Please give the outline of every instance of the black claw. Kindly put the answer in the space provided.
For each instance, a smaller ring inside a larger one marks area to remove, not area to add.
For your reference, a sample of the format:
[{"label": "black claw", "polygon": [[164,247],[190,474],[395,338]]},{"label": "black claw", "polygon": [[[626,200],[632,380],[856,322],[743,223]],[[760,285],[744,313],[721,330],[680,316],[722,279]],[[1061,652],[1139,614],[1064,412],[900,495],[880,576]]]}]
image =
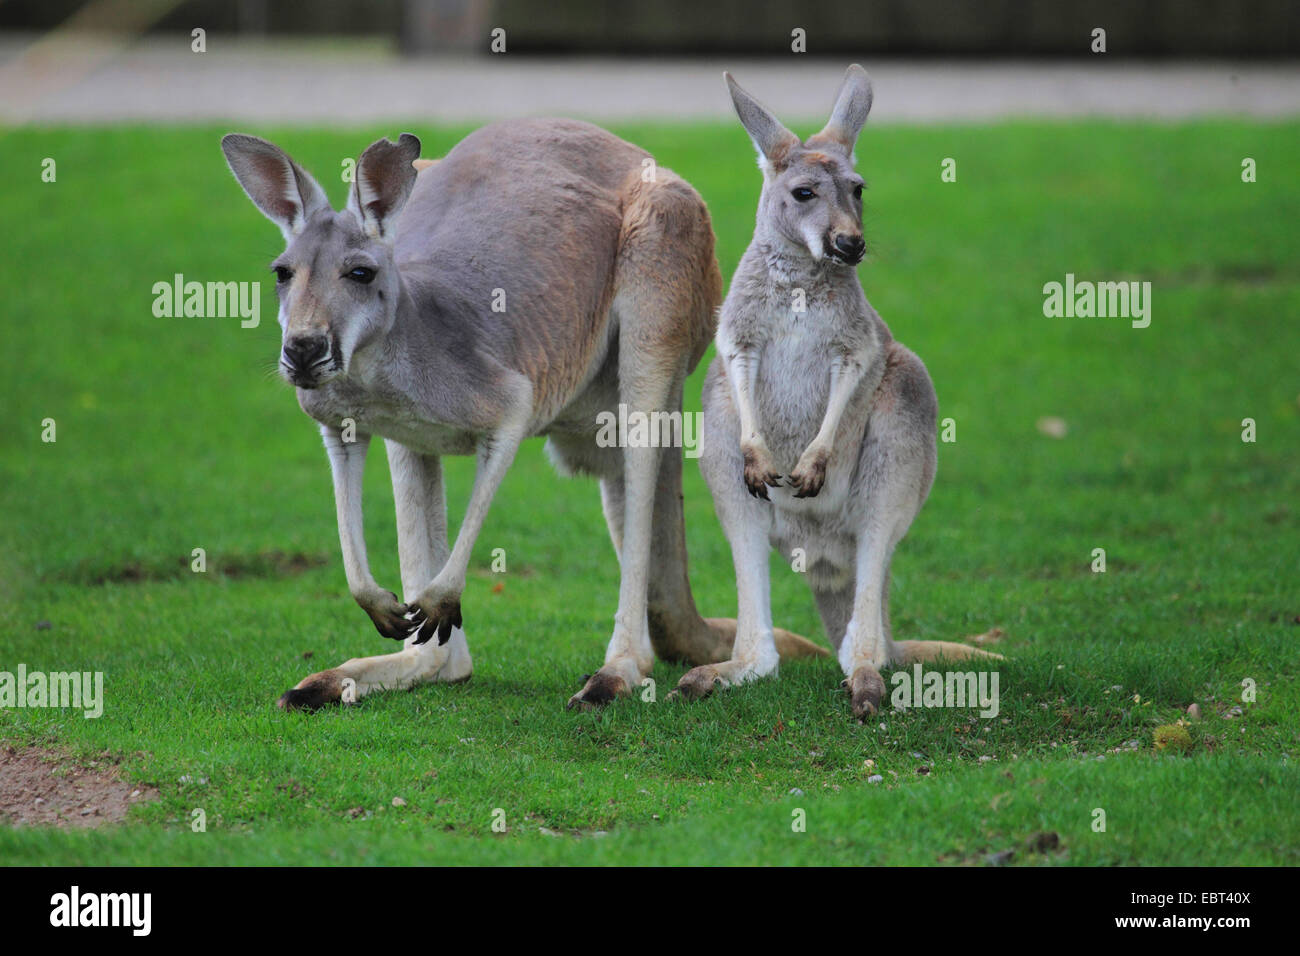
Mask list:
[{"label": "black claw", "polygon": [[419,636],[415,643],[418,645],[424,645],[433,636],[436,626],[436,621],[427,618],[422,624],[419,630]]},{"label": "black claw", "polygon": [[440,607],[434,617],[420,613],[418,619],[412,623],[411,630],[408,634],[418,632],[418,637],[414,643],[419,646],[426,643],[437,633],[439,646],[445,644],[450,640],[453,628],[463,626],[463,621],[459,603],[450,607]]}]

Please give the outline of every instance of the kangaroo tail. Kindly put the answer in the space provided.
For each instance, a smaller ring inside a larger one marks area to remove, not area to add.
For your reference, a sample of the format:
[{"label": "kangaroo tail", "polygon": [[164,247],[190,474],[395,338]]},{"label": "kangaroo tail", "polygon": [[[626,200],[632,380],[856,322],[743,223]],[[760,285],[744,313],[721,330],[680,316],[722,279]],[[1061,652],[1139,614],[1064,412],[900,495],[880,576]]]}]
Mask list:
[{"label": "kangaroo tail", "polygon": [[909,640],[895,643],[897,663],[903,665],[940,660],[1005,660],[1002,655],[980,649],[969,645],[946,641],[921,641]]},{"label": "kangaroo tail", "polygon": [[[828,657],[828,650],[802,636],[781,628],[774,628],[775,643],[781,660],[811,657]],[[736,623],[735,619],[706,618],[705,621],[715,641],[714,654],[714,661],[728,660],[730,656],[735,637]]]}]

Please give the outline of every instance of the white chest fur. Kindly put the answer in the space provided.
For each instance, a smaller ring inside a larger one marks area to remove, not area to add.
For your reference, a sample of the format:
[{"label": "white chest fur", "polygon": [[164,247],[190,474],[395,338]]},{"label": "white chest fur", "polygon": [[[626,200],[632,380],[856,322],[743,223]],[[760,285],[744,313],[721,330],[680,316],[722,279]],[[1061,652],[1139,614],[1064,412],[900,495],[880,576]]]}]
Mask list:
[{"label": "white chest fur", "polygon": [[311,391],[299,390],[300,405],[313,419],[335,428],[343,428],[350,420],[357,432],[395,440],[415,451],[425,454],[473,454],[476,447],[476,436],[462,429],[424,419],[410,403],[388,401],[359,389],[340,383]]},{"label": "white chest fur", "polygon": [[773,310],[768,319],[766,335],[760,350],[755,385],[755,411],[758,428],[765,438],[779,469],[787,474],[821,427],[830,396],[832,366],[837,362],[850,361],[868,366],[872,358],[870,340],[845,328],[844,314],[833,308],[811,307],[805,311]]}]

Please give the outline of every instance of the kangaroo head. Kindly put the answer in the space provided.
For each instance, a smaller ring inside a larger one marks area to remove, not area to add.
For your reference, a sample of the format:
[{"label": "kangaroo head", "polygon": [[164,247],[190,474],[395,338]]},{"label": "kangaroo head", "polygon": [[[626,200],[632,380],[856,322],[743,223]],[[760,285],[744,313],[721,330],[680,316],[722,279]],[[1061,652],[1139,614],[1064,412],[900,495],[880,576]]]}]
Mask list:
[{"label": "kangaroo head", "polygon": [[853,147],[872,105],[872,88],[866,72],[856,64],[849,67],[842,82],[828,124],[818,133],[803,142],[739,85],[729,73],[724,73],[738,116],[757,148],[764,181],[757,214],[758,234],[805,252],[816,262],[825,259],[849,267],[858,265],[865,253],[862,225],[862,178],[853,170]]},{"label": "kangaroo head", "polygon": [[368,147],[358,160],[345,209],[335,213],[318,183],[283,151],[267,141],[238,133],[223,137],[222,148],[233,174],[254,204],[283,231],[287,249],[270,264],[276,278],[282,341],[279,369],[285,380],[301,388],[315,388],[347,372],[355,352],[385,333],[393,323],[401,288],[393,253],[394,226],[415,182],[416,172],[412,165],[421,150],[418,138],[404,132],[396,143],[382,138]]}]

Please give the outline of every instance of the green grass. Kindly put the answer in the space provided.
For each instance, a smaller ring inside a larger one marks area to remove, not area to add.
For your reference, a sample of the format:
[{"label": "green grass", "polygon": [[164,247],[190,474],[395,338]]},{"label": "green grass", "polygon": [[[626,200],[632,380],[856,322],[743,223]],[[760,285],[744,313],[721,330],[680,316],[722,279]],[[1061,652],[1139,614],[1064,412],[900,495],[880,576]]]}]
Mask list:
[{"label": "green grass", "polygon": [[[601,659],[615,608],[617,572],[592,481],[558,479],[530,441],[503,486],[480,540],[463,605],[477,672],[466,686],[430,686],[308,716],[277,711],[274,698],[306,674],[352,656],[390,651],[345,591],[324,451],[288,389],[268,376],[279,342],[266,266],[281,247],[278,233],[245,200],[222,163],[216,129],[9,130],[0,139],[9,253],[3,260],[5,369],[0,377],[0,669],[104,670],[106,701],[100,720],[61,710],[0,710],[0,739],[49,746],[77,759],[108,752],[129,779],[158,786],[161,795],[118,828],[89,832],[0,829],[0,861],[11,863],[967,863],[1011,848],[1023,864],[1300,864],[1297,789],[1300,442],[1296,351],[1300,310],[1300,125],[1214,122],[1167,126],[1103,123],[868,129],[859,145],[872,256],[860,273],[874,306],[928,365],[958,441],[941,445],[937,485],[894,562],[894,628],[899,637],[952,640],[1002,626],[1001,713],[989,721],[952,708],[888,713],[863,727],[852,722],[833,661],[793,663],[776,680],[689,705],[624,701],[599,714],[566,713],[562,704]],[[727,277],[749,238],[758,183],[750,148],[738,126],[618,128],[698,187],[711,207]],[[1148,330],[1117,319],[1044,319],[1041,286],[1069,272],[1081,278],[1151,280],[1155,305]],[[197,280],[262,280],[262,327],[245,331],[234,319],[155,319],[150,288],[178,272]],[[707,615],[735,613],[731,561],[702,479],[686,464],[687,532],[696,600]],[[265,130],[341,196],[340,161],[391,128],[338,133]],[[382,445],[369,462],[368,540],[377,579],[397,585],[395,532]],[[772,597],[776,622],[820,639],[821,627],[800,576],[776,565]],[[1154,749],[1152,733],[1195,700],[1204,712],[1187,756]],[[446,464],[453,522],[469,492],[471,461]],[[466,131],[412,126],[433,157]],[[1034,422],[1050,414],[1070,424],[1062,441],[1039,434]],[[1040,853],[1025,842],[1042,830],[1059,834],[1059,847]],[[1239,181],[1244,156],[1258,160],[1259,183]],[[958,182],[940,183],[940,160],[957,158]],[[209,573],[188,571],[194,547],[207,549]],[[660,698],[683,668],[658,665]],[[57,183],[39,181],[42,158],[57,159]],[[505,576],[487,570],[496,547],[509,555]],[[1231,717],[1245,677],[1258,694]],[[57,420],[57,444],[39,440],[45,417]],[[1106,574],[1088,568],[1096,547],[1107,549]],[[192,809],[206,811],[207,833],[190,832]],[[1256,419],[1258,442],[1240,441],[1245,417]],[[791,831],[794,809],[806,811],[806,832]],[[509,830],[491,830],[497,807]],[[687,401],[698,409],[699,373]]]}]

